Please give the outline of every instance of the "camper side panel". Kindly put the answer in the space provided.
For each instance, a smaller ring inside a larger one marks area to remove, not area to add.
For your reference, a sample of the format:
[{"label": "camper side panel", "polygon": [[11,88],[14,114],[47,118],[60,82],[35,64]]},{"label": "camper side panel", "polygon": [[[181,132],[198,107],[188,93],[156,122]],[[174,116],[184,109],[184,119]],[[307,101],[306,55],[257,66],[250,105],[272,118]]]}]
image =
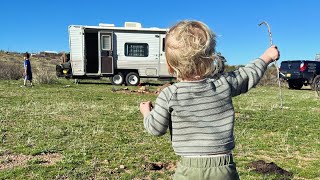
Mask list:
[{"label": "camper side panel", "polygon": [[[132,32],[128,33],[129,32],[114,32],[117,40],[117,47],[116,51],[117,57],[117,69],[136,69],[141,77],[154,77],[159,75],[159,35],[151,32],[146,32],[142,33],[136,32],[137,33]],[[136,53],[131,53],[127,51],[141,51],[138,46],[147,46],[147,56],[143,56],[137,57],[142,54]],[[134,47],[136,44],[138,48]],[[129,49],[133,47],[135,48]]]},{"label": "camper side panel", "polygon": [[72,74],[76,76],[80,76],[85,74],[85,70],[84,53],[84,42],[83,27],[79,26],[70,26],[69,29],[69,37],[70,55],[72,71]]}]

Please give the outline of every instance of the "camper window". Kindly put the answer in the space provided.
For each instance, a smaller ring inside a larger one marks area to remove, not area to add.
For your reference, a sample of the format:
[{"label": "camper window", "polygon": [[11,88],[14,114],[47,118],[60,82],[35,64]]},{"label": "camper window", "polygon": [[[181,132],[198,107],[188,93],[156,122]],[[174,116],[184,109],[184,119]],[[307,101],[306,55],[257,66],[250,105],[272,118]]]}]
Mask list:
[{"label": "camper window", "polygon": [[103,35],[102,38],[102,50],[111,50],[111,36],[109,35]]},{"label": "camper window", "polygon": [[165,52],[165,38],[163,38],[162,41],[162,51]]},{"label": "camper window", "polygon": [[125,43],[125,56],[142,57],[148,57],[149,53],[149,47],[147,43]]}]

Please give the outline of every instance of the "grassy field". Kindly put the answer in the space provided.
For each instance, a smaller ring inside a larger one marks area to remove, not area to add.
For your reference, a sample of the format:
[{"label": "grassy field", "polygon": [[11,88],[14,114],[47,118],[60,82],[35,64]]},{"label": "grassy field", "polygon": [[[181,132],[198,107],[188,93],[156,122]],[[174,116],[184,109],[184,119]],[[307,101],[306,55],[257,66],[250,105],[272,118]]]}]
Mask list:
[{"label": "grassy field", "polygon": [[[142,100],[155,100],[156,96],[154,93],[145,94],[133,93],[129,91],[122,91],[112,92],[113,86],[102,83],[85,83],[76,85],[69,81],[63,80],[56,84],[46,85],[37,85],[32,88],[20,88],[22,81],[0,81],[0,179],[170,179],[179,158],[172,150],[168,133],[162,137],[154,137],[147,134],[143,128],[142,117],[139,112],[138,105]],[[235,159],[241,179],[247,180],[266,179],[281,179],[279,175],[264,175],[253,171],[247,166],[253,161],[262,160],[275,163],[280,167],[294,174],[287,179],[320,179],[320,140],[320,100],[311,90],[293,90],[283,89],[284,101],[284,110],[279,109],[278,89],[274,87],[257,87],[248,93],[234,98],[236,117],[235,131],[236,147],[234,151]],[[160,170],[152,170],[152,163],[156,163]],[[128,87],[133,90],[138,87]],[[150,89],[155,90],[157,86]]]}]

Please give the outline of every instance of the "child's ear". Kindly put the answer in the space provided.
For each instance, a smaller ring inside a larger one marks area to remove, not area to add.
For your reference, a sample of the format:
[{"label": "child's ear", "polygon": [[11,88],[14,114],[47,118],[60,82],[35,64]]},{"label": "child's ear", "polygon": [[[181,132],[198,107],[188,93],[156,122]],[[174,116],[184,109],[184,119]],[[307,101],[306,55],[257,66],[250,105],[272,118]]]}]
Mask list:
[{"label": "child's ear", "polygon": [[168,63],[167,61],[166,63],[169,74],[173,74],[172,75],[174,74],[174,70]]}]

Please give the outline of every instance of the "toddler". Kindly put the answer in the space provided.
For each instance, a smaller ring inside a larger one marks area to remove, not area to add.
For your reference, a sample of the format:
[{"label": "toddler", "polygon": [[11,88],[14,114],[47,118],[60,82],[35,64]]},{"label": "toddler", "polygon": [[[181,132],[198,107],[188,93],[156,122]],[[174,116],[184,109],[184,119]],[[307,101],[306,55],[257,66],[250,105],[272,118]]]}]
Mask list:
[{"label": "toddler", "polygon": [[181,158],[173,178],[176,179],[193,179],[197,180],[206,179],[233,180],[239,178],[232,155],[232,151],[235,147],[234,136],[234,126],[235,114],[232,101],[232,97],[245,93],[259,82],[267,68],[268,64],[279,59],[280,54],[276,46],[272,46],[265,51],[261,56],[245,66],[231,72],[223,73],[216,69],[215,62],[220,59],[215,57],[215,48],[216,44],[215,35],[204,23],[197,21],[181,21],[170,29],[166,36],[165,48],[167,67],[169,72],[176,75],[178,82],[162,90],[157,98],[154,107],[150,101],[140,103],[140,110],[144,118],[144,127],[151,134],[157,136],[164,135],[169,127],[173,149]]}]

